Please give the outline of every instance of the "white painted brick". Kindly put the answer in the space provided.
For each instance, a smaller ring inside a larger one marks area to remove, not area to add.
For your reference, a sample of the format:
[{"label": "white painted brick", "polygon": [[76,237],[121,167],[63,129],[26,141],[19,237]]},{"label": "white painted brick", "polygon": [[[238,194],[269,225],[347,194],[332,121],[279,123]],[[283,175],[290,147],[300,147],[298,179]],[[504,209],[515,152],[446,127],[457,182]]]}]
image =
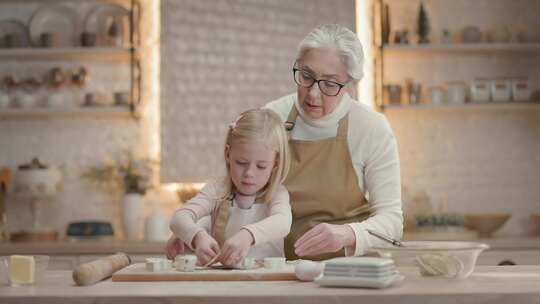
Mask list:
[{"label": "white painted brick", "polygon": [[162,40],[161,50],[163,59],[161,72],[162,180],[167,181],[204,181],[216,174],[215,168],[223,167],[222,152],[226,127],[239,113],[249,108],[258,107],[274,99],[294,91],[295,86],[290,71],[296,55],[296,46],[313,27],[321,23],[338,22],[354,29],[354,0],[329,1],[317,0],[303,0],[299,1],[277,0],[270,1],[254,0],[213,1],[209,0],[165,0],[162,7]]}]

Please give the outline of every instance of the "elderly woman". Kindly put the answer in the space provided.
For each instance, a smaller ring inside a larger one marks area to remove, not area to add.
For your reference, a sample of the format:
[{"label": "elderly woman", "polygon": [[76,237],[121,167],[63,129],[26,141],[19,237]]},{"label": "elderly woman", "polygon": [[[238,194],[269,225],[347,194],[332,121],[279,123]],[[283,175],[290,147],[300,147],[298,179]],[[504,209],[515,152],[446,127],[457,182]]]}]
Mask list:
[{"label": "elderly woman", "polygon": [[[356,84],[363,76],[363,55],[362,46],[356,35],[348,29],[339,25],[331,24],[320,26],[309,33],[299,45],[297,57],[292,69],[298,92],[283,97],[266,105],[280,115],[288,130],[292,162],[289,174],[284,184],[289,191],[293,217],[291,231],[285,240],[285,253],[288,260],[303,257],[311,259],[325,259],[337,256],[355,256],[364,255],[370,247],[382,243],[367,231],[373,230],[390,237],[401,239],[403,228],[399,160],[396,140],[385,117],[364,104],[353,99]],[[181,250],[178,240],[171,238],[167,246],[167,256],[172,257]]]}]

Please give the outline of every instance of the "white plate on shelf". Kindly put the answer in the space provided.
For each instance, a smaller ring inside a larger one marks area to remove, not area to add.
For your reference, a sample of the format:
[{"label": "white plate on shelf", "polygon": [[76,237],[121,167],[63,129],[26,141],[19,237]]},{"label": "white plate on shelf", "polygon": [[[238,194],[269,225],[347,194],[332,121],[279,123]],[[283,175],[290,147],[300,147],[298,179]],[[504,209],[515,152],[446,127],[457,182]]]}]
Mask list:
[{"label": "white plate on shelf", "polygon": [[4,39],[5,35],[10,34],[16,34],[19,38],[19,47],[26,47],[30,46],[30,43],[28,34],[28,30],[26,26],[23,22],[16,20],[0,20],[0,47],[6,47],[4,44]]},{"label": "white plate on shelf", "polygon": [[100,3],[90,11],[85,18],[84,25],[84,31],[96,34],[96,42],[97,46],[106,47],[111,45],[108,39],[112,21],[117,22],[118,29],[118,33],[122,38],[122,47],[128,47],[131,29],[130,22],[130,11],[124,7],[117,5]]},{"label": "white plate on shelf", "polygon": [[58,37],[58,47],[72,47],[80,45],[79,40],[82,24],[81,19],[77,12],[72,8],[62,5],[53,5],[51,6],[44,6],[35,11],[30,20],[29,25],[30,38],[33,45],[37,47],[41,46],[41,34],[46,32],[55,33]]}]

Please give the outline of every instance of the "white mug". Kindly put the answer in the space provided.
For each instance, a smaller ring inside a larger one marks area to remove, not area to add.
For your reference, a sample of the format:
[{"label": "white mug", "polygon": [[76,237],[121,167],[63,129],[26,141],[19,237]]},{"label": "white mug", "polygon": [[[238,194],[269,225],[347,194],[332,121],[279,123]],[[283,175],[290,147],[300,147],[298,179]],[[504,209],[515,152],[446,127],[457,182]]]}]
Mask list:
[{"label": "white mug", "polygon": [[175,258],[175,266],[178,271],[186,272],[190,272],[195,270],[197,259],[198,258],[194,255],[180,255]]}]

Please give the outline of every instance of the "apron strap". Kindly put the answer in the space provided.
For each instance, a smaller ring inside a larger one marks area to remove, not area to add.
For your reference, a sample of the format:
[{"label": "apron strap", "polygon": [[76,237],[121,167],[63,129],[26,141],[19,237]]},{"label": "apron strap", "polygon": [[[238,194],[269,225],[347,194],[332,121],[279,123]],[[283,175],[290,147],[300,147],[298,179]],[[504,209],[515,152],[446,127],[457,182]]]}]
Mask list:
[{"label": "apron strap", "polygon": [[347,139],[348,127],[348,114],[345,115],[345,116],[340,119],[338,128],[337,132],[336,137],[342,139]]},{"label": "apron strap", "polygon": [[[288,134],[289,138],[290,140],[291,138],[291,133],[295,126],[296,120],[299,113],[296,107],[296,104],[293,104],[292,108],[289,113],[286,121],[284,124],[284,126]],[[341,118],[338,124],[338,128],[337,132],[336,137],[341,139],[345,139],[347,138],[348,126],[348,114],[345,115],[345,116]]]},{"label": "apron strap", "polygon": [[292,107],[292,108],[288,115],[287,121],[285,122],[284,126],[290,139],[291,136],[290,135],[292,130],[294,129],[297,116],[298,116],[298,112],[294,103]]}]

